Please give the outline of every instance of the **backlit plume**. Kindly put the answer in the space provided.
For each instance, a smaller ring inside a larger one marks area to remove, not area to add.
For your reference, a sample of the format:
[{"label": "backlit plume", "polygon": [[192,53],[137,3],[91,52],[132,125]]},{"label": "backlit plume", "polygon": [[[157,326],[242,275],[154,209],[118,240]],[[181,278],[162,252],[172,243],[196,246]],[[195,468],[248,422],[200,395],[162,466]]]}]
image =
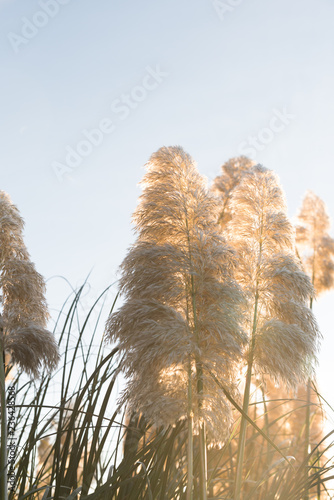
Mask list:
[{"label": "backlit plume", "polygon": [[325,291],[331,289],[334,285],[334,239],[329,236],[330,220],[324,202],[312,192],[308,191],[305,197],[298,217],[299,224],[296,229],[297,238],[297,242],[306,271],[311,278],[315,288],[316,293],[320,294]]},{"label": "backlit plume", "polygon": [[216,177],[211,190],[219,197],[220,203],[219,223],[224,228],[231,218],[231,211],[230,204],[233,191],[241,181],[243,175],[251,169],[251,167],[255,165],[255,162],[243,156],[232,158],[223,164],[221,168],[222,174]]},{"label": "backlit plume", "polygon": [[[246,326],[249,333],[249,345],[246,354],[247,371],[243,404],[243,410],[247,415],[250,401],[251,380],[253,372],[267,374],[276,379],[281,379],[288,385],[295,386],[310,375],[317,348],[319,333],[312,311],[307,307],[307,301],[313,294],[312,284],[308,276],[303,272],[294,252],[295,245],[293,228],[286,215],[286,205],[282,190],[274,173],[257,164],[244,174],[239,184],[233,191],[230,205],[231,219],[227,226],[231,241],[239,256],[236,277],[248,298],[248,306],[245,312]],[[247,422],[244,416],[242,416],[238,446],[237,467],[234,500],[240,500]]]},{"label": "backlit plume", "polygon": [[309,297],[313,295],[313,289],[310,279],[303,271],[294,251],[295,245],[294,230],[286,215],[286,206],[284,197],[276,175],[271,171],[259,165],[245,173],[240,183],[234,191],[231,202],[232,218],[228,226],[231,241],[238,253],[239,258],[236,277],[248,297],[248,330],[250,334],[250,350],[253,343],[254,361],[257,371],[268,373],[276,378],[280,378],[293,386],[307,377],[317,350],[319,334],[315,319],[307,304]]},{"label": "backlit plume", "polygon": [[[140,410],[157,424],[171,424],[189,414],[189,390],[191,395],[191,411],[195,417],[195,423],[204,420],[211,434],[220,438],[226,434],[231,419],[229,406],[223,393],[215,384],[206,370],[207,366],[228,390],[235,392],[234,379],[238,361],[246,338],[240,326],[240,308],[244,300],[240,289],[233,278],[235,255],[219,233],[219,229],[216,223],[218,206],[214,197],[208,193],[204,180],[199,174],[192,159],[179,147],[164,147],[153,154],[147,165],[147,172],[142,182],[144,189],[133,218],[138,237],[122,264],[121,291],[126,300],[121,309],[109,318],[107,328],[110,338],[118,343],[125,356],[124,364],[128,381],[123,400],[128,402],[131,410]],[[198,390],[200,382],[202,389]]]},{"label": "backlit plume", "polygon": [[2,349],[11,355],[11,363],[18,365],[29,374],[36,377],[44,367],[50,370],[56,367],[58,360],[58,350],[53,335],[46,328],[48,314],[46,302],[44,297],[45,285],[43,278],[36,270],[34,265],[31,261],[23,240],[22,234],[24,223],[17,208],[12,204],[8,195],[1,190],[0,195],[0,263],[1,267],[0,280],[0,287],[2,291],[1,303],[2,307],[1,319],[2,325]]}]

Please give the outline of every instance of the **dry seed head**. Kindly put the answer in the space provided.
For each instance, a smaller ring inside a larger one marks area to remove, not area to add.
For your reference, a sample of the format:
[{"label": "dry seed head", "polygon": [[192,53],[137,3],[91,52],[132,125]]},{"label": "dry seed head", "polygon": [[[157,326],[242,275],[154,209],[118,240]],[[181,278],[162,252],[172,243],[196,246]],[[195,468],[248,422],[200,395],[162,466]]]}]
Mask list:
[{"label": "dry seed head", "polygon": [[[144,189],[134,216],[134,220],[138,237],[122,264],[121,290],[126,300],[121,309],[110,317],[107,323],[107,332],[113,341],[118,341],[124,357],[124,367],[128,382],[121,402],[127,401],[132,410],[141,412],[156,423],[171,423],[187,415],[187,390],[189,361],[193,367],[193,412],[196,420],[205,419],[209,427],[214,429],[214,418],[224,423],[230,421],[230,410],[225,398],[221,399],[211,378],[204,375],[204,391],[201,396],[200,411],[197,389],[195,360],[211,367],[218,379],[222,380],[232,390],[236,369],[246,338],[240,326],[240,309],[244,303],[241,289],[234,281],[233,274],[236,263],[235,254],[219,233],[219,228],[216,223],[218,212],[217,200],[207,191],[206,184],[197,171],[193,160],[179,147],[162,148],[152,156],[147,166],[147,172],[142,183]],[[219,411],[215,416],[213,408],[220,405]]]},{"label": "dry seed head", "polygon": [[229,239],[236,251],[239,259],[236,274],[236,278],[248,297],[248,312],[245,323],[252,337],[254,328],[253,321],[255,303],[257,303],[257,314],[254,334],[255,340],[254,362],[256,370],[284,380],[288,384],[295,385],[310,373],[319,345],[320,334],[313,313],[307,309],[306,303],[314,293],[311,281],[301,268],[300,262],[296,259],[294,250],[295,246],[294,230],[286,215],[286,205],[283,193],[275,174],[261,166],[257,165],[243,175],[242,180],[234,190],[230,203],[232,218],[227,227]]},{"label": "dry seed head", "polygon": [[244,174],[250,170],[255,164],[253,161],[241,155],[240,157],[232,158],[222,165],[222,174],[216,177],[211,190],[219,197],[220,203],[220,207],[219,222],[222,228],[231,220],[231,212],[230,201],[234,190],[240,182]]},{"label": "dry seed head", "polygon": [[307,272],[311,278],[314,285],[315,289],[318,294],[330,289],[334,286],[334,240],[329,236],[328,232],[330,228],[330,220],[324,202],[312,192],[308,191],[305,197],[300,211],[298,217],[299,224],[296,229],[297,244],[300,249],[303,263]]},{"label": "dry seed head", "polygon": [[48,317],[47,307],[44,295],[45,291],[45,284],[43,278],[36,270],[34,265],[30,260],[29,255],[23,241],[22,233],[24,224],[16,207],[12,204],[8,195],[1,191],[0,196],[0,286],[2,293],[1,303],[2,307],[2,319],[3,323],[2,336],[3,347],[11,356],[13,363],[17,364],[30,375],[37,377],[44,367],[51,370],[55,368],[59,360],[58,350],[53,335],[45,329]]},{"label": "dry seed head", "polygon": [[268,246],[269,251],[278,251],[285,248],[293,249],[294,239],[294,230],[286,215],[286,201],[277,177],[273,172],[259,165],[257,165],[249,171],[245,173],[240,183],[234,191],[231,201],[232,219],[227,229],[233,232],[233,238],[241,242],[247,241],[247,244],[254,242],[257,246],[260,241],[262,247]]},{"label": "dry seed head", "polygon": [[310,335],[310,331],[301,328],[296,324],[291,324],[275,319],[269,319],[259,330],[256,342],[256,366],[259,367],[262,373],[267,373],[274,378],[281,379],[288,385],[295,387],[301,382],[305,381],[313,374],[312,369],[315,348],[314,341],[314,336]]},{"label": "dry seed head", "polygon": [[167,242],[172,244],[183,240],[194,230],[205,230],[215,223],[217,214],[218,206],[214,197],[208,194],[206,183],[197,171],[194,161],[179,147],[163,147],[153,154],[146,166],[147,172],[143,179],[142,184],[144,190],[139,200],[139,204],[133,216],[136,229],[142,239],[155,241],[161,243]]}]

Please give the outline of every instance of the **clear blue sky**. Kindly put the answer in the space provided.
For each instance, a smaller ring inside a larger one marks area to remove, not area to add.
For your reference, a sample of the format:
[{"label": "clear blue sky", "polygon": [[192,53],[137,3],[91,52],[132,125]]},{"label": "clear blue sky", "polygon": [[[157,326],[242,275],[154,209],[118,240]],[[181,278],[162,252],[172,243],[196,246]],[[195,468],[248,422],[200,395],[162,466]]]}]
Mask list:
[{"label": "clear blue sky", "polygon": [[[198,161],[199,171],[210,179],[219,174],[222,162],[251,148],[256,160],[278,173],[287,196],[290,216],[295,214],[307,189],[313,189],[327,204],[330,215],[334,217],[333,174],[334,100],[334,4],[332,0],[283,0],[272,2],[265,0],[223,0],[214,2],[210,0],[127,1],[89,0],[0,0],[1,52],[1,189],[8,192],[26,220],[26,243],[39,271],[47,278],[61,274],[76,286],[94,268],[90,281],[95,292],[110,284],[133,238],[130,218],[140,192],[137,184],[144,172],[143,166],[151,154],[161,146],[179,144]],[[333,292],[320,299],[316,309],[325,340],[320,360],[319,377],[324,395],[334,403],[333,381],[334,323]],[[63,300],[62,291],[51,284],[48,295],[51,308]],[[67,165],[65,155],[79,148],[82,154]],[[56,176],[53,165],[62,163],[71,172]],[[87,134],[96,143],[87,147]],[[104,131],[90,135],[99,125]]]}]

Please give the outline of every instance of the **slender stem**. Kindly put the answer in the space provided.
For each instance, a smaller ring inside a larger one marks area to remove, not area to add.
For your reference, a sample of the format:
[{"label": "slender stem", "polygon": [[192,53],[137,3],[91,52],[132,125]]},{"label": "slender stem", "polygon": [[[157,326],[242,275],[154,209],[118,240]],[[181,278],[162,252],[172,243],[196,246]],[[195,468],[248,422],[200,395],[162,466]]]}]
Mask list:
[{"label": "slender stem", "polygon": [[206,438],[206,426],[204,421],[200,423],[199,437],[200,451],[200,489],[201,487],[200,496],[201,500],[207,500],[207,461]]},{"label": "slender stem", "polygon": [[[318,481],[317,486],[317,500],[321,500],[321,485],[320,481]],[[320,459],[320,454],[318,449],[317,452],[317,456],[318,458],[317,465],[320,469],[321,466]]]},{"label": "slender stem", "polygon": [[191,363],[189,358],[188,377],[188,440],[187,453],[188,465],[187,488],[187,500],[193,500],[193,420],[192,397],[192,386],[191,367]]},{"label": "slender stem", "polygon": [[[266,436],[270,437],[270,428],[269,424],[268,411],[265,391],[263,385],[261,385],[261,389],[263,406],[264,411],[263,413],[265,424],[264,422],[264,427]],[[267,469],[269,469],[270,465],[270,442],[264,439],[264,446],[266,446],[265,458],[264,463]],[[267,494],[268,488],[268,482],[266,482],[265,487],[265,495]]]},{"label": "slender stem", "polygon": [[[200,464],[200,500],[207,500],[207,459],[206,436],[206,427],[204,421],[199,421],[199,442]],[[203,393],[203,368],[201,363],[198,361],[196,362],[197,382],[197,392],[199,396],[198,408],[200,413],[202,406],[201,397]]]},{"label": "slender stem", "polygon": [[[248,415],[248,410],[250,398],[250,390],[253,364],[256,332],[258,317],[259,295],[258,289],[259,283],[258,273],[260,269],[262,258],[263,241],[264,221],[264,211],[265,199],[263,199],[260,220],[260,231],[258,256],[257,271],[257,275],[255,289],[255,299],[252,329],[250,347],[248,359],[246,381],[243,403],[243,410],[246,415]],[[237,456],[236,472],[235,487],[234,500],[240,500],[241,496],[242,478],[242,474],[244,458],[246,438],[247,420],[242,414],[241,422]]]},{"label": "slender stem", "polygon": [[[311,405],[311,379],[309,378],[307,382],[307,389],[306,406],[305,429],[304,457],[305,465],[306,467],[305,474],[306,482],[308,479],[308,461],[310,438],[310,427],[311,413],[310,409]],[[309,500],[309,495],[307,490],[304,495],[304,500]],[[310,308],[312,311],[313,303],[313,299],[311,296],[310,301]],[[314,284],[314,265],[313,267],[312,280],[312,284]]]},{"label": "slender stem", "polygon": [[[197,389],[198,401],[199,423],[200,427],[199,434],[199,443],[200,465],[200,500],[207,500],[207,460],[206,437],[205,423],[200,421],[200,417],[202,405],[201,399],[203,392],[203,369],[202,364],[199,359],[196,359],[196,367]],[[194,279],[193,268],[190,234],[187,215],[186,211],[186,220],[187,236],[189,256],[191,267],[191,298],[193,317],[194,331],[197,344],[199,346],[199,335],[197,317],[196,296]]]},{"label": "slender stem", "polygon": [[2,354],[0,362],[0,380],[1,402],[1,437],[0,444],[1,448],[0,453],[0,498],[3,500],[8,500],[7,470],[7,423],[6,400],[5,371],[4,358],[4,352],[1,344],[1,352]]},{"label": "slender stem", "polygon": [[[248,415],[248,410],[250,398],[250,391],[252,371],[254,354],[255,340],[255,335],[257,322],[258,300],[258,293],[256,293],[252,333],[251,343],[248,361],[245,389],[243,403],[243,409],[244,413]],[[241,496],[242,474],[245,448],[246,436],[247,422],[246,418],[242,414],[241,422],[240,433],[239,437],[237,459],[235,493],[234,500],[240,500]]]},{"label": "slender stem", "polygon": [[[203,369],[202,364],[197,358],[196,361],[197,390],[198,400],[199,424],[200,427],[199,432],[199,443],[200,465],[200,500],[207,500],[207,458],[206,439],[206,435],[205,422],[200,420],[200,416],[202,407],[202,398],[204,386],[203,379]],[[193,275],[191,276],[192,288],[192,297],[193,307],[194,323],[197,341],[199,344],[199,336],[197,326],[197,315],[195,299],[194,284]]]},{"label": "slender stem", "polygon": [[[305,432],[304,455],[305,465],[306,469],[305,472],[306,482],[308,479],[308,457],[309,453],[310,433],[310,416],[311,394],[311,380],[309,377],[307,384],[307,396],[306,409]],[[308,500],[309,498],[308,490],[306,490],[304,494],[304,500]]]}]

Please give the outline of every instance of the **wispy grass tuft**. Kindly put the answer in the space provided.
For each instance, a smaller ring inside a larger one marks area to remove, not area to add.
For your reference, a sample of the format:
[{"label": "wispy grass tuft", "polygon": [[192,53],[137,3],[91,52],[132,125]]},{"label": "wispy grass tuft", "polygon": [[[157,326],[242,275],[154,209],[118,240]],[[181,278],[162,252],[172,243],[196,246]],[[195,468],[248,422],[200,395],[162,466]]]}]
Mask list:
[{"label": "wispy grass tuft", "polygon": [[15,492],[10,493],[10,499],[57,498],[67,498],[77,491],[73,498],[77,498],[78,487],[83,495],[88,494],[91,488],[97,488],[107,476],[112,458],[114,433],[119,427],[114,409],[114,402],[117,396],[117,386],[116,382],[119,371],[119,364],[116,360],[117,348],[111,349],[105,347],[101,334],[104,316],[105,299],[108,289],[100,295],[83,319],[79,306],[85,284],[75,294],[70,302],[66,302],[56,322],[55,331],[59,337],[59,349],[62,355],[59,369],[54,374],[44,374],[37,383],[26,379],[20,371],[11,382],[16,389],[16,442],[17,446],[16,469],[17,482]]}]

